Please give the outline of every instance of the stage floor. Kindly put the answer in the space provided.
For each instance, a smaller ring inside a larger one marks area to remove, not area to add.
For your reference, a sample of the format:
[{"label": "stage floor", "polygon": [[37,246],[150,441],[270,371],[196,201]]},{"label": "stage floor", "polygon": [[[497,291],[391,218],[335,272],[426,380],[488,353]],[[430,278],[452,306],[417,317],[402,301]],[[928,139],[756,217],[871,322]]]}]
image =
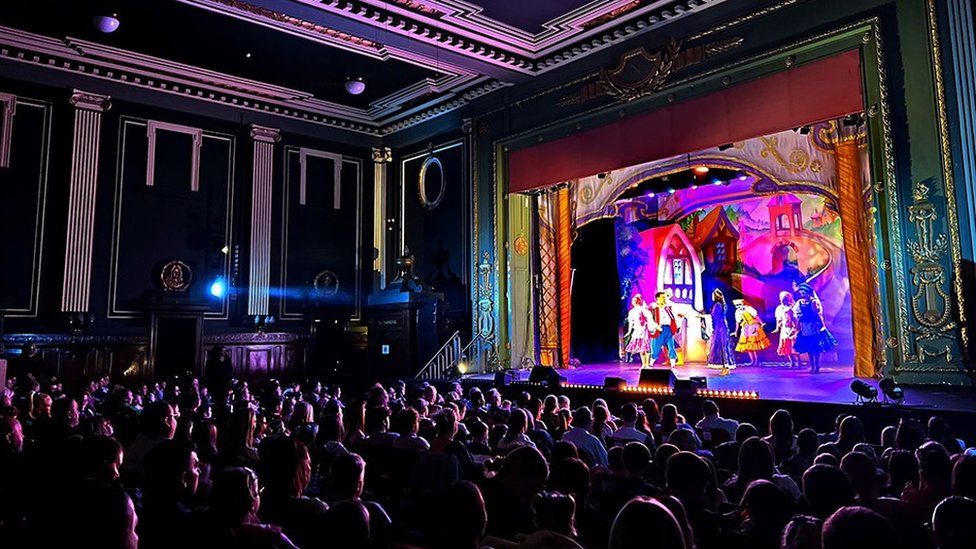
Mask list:
[{"label": "stage floor", "polygon": [[[853,379],[851,366],[822,366],[819,374],[810,374],[808,369],[790,370],[781,365],[764,365],[754,367],[740,366],[727,376],[720,375],[718,370],[695,365],[685,365],[674,368],[676,377],[704,376],[708,378],[708,389],[757,391],[761,399],[851,404],[855,398],[849,387]],[[971,388],[905,387],[904,406],[924,406],[936,409],[971,411],[976,409],[976,396]],[[596,385],[603,385],[605,377],[619,377],[624,379],[628,386],[637,386],[640,368],[638,363],[610,362],[611,363],[586,364],[574,369],[559,370],[560,375],[566,378],[568,383]],[[465,377],[480,379],[492,379],[494,374],[474,374]],[[529,370],[516,370],[519,380],[528,380]],[[865,380],[876,387],[876,380]]]}]

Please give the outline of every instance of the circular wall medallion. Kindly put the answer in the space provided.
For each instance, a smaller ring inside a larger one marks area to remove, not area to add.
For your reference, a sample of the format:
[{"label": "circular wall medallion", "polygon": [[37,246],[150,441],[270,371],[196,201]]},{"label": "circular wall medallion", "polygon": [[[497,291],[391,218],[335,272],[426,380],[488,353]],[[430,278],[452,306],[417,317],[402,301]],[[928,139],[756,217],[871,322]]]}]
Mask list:
[{"label": "circular wall medallion", "polygon": [[517,255],[523,256],[528,253],[529,247],[527,239],[524,234],[518,234],[514,241],[514,249]]},{"label": "circular wall medallion", "polygon": [[425,209],[431,210],[437,207],[443,199],[446,192],[446,183],[443,166],[439,158],[432,155],[428,155],[423,162],[418,179],[418,193],[420,202]]},{"label": "circular wall medallion", "polygon": [[339,289],[339,281],[337,275],[333,272],[329,270],[324,270],[315,275],[313,282],[313,286],[317,294],[321,296],[332,296],[337,294]]},{"label": "circular wall medallion", "polygon": [[184,262],[177,260],[172,260],[165,264],[160,271],[160,279],[163,289],[167,291],[177,292],[181,292],[188,289],[192,280],[192,271]]}]

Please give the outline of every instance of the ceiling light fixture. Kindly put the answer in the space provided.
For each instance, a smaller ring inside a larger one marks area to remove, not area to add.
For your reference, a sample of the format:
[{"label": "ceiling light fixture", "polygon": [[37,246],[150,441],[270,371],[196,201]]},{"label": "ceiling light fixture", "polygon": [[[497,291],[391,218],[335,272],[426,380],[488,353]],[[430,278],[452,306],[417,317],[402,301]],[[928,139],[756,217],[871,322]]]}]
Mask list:
[{"label": "ceiling light fixture", "polygon": [[366,85],[362,77],[356,77],[354,78],[349,78],[345,83],[345,88],[348,93],[352,95],[359,95],[363,93],[366,89]]},{"label": "ceiling light fixture", "polygon": [[93,17],[92,21],[96,29],[101,32],[107,34],[112,33],[118,29],[120,25],[120,21],[116,13],[109,15],[100,15]]}]

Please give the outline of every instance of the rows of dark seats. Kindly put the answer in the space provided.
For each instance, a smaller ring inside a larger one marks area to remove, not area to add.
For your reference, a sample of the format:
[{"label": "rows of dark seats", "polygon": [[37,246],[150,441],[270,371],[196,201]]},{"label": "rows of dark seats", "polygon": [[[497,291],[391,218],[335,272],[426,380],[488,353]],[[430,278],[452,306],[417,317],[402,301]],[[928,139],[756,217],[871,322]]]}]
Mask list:
[{"label": "rows of dark seats", "polygon": [[859,417],[838,416],[834,433],[821,433],[794,425],[789,410],[779,410],[761,427],[722,417],[715,402],[705,401],[700,410],[684,410],[649,399],[611,410],[603,400],[577,404],[561,394],[538,399],[525,392],[509,402],[496,391],[398,383],[350,395],[318,382],[283,384],[273,380],[253,388],[241,380],[209,388],[193,377],[124,387],[101,378],[67,394],[55,381],[42,386],[30,375],[8,381],[0,406],[0,543],[5,547],[216,547],[631,548],[916,548],[976,548],[976,450],[954,437],[946,420],[935,416],[925,425],[910,419],[884,428],[880,440],[868,440]]}]

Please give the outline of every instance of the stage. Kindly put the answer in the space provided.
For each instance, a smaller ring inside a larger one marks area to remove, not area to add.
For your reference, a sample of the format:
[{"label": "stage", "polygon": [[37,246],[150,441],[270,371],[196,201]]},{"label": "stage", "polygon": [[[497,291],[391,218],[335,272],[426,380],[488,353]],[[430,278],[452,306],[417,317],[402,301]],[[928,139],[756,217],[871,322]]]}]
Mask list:
[{"label": "stage", "polygon": [[[806,369],[790,370],[781,364],[764,364],[757,367],[740,366],[727,376],[720,375],[718,370],[696,365],[677,366],[674,371],[678,380],[698,375],[707,377],[709,389],[737,391],[757,391],[761,400],[793,401],[832,404],[853,404],[856,398],[849,388],[853,379],[851,366],[822,365],[820,374],[812,374]],[[971,388],[918,386],[912,387],[903,386],[905,394],[903,406],[970,412],[976,409],[976,396]],[[593,385],[602,386],[606,377],[622,377],[628,386],[637,386],[640,370],[639,363],[609,362],[582,365],[575,369],[563,369],[558,371],[568,384]],[[530,370],[512,370],[516,381],[528,380]],[[494,380],[494,374],[470,374],[465,379]],[[877,387],[877,380],[865,380],[872,385]]]}]

